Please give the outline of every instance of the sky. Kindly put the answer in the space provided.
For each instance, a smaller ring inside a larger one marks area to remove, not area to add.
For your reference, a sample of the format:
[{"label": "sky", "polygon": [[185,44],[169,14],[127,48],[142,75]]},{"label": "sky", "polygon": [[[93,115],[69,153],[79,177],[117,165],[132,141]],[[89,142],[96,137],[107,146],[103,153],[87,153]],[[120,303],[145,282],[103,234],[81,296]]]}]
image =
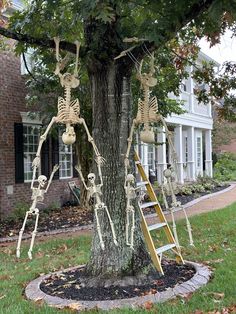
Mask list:
[{"label": "sky", "polygon": [[221,43],[214,46],[215,47],[209,48],[209,44],[206,40],[202,39],[200,42],[200,46],[203,53],[207,54],[209,56],[213,59],[222,64],[225,61],[235,61],[236,63],[236,38],[231,38],[231,34],[233,34],[229,31],[227,31],[221,39]]}]

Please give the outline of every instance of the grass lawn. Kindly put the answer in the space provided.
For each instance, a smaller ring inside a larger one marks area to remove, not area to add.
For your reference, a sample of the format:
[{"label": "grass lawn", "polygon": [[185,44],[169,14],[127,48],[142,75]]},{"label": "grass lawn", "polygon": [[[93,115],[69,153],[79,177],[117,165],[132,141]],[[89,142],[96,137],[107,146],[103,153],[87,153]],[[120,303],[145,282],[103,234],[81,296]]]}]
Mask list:
[{"label": "grass lawn", "polygon": [[[234,305],[236,304],[236,203],[221,210],[193,217],[191,220],[196,247],[192,248],[187,246],[187,233],[185,230],[183,220],[178,224],[179,236],[179,240],[185,248],[183,250],[183,255],[186,260],[205,262],[214,269],[214,275],[211,281],[207,285],[196,292],[189,298],[179,298],[163,304],[156,304],[148,313],[178,314],[189,313],[194,313],[197,309],[199,314]],[[88,258],[91,237],[80,237],[69,239],[50,239],[46,242],[40,243],[37,238],[34,253],[34,260],[30,261],[26,258],[27,254],[28,244],[23,245],[22,257],[18,262],[15,257],[15,246],[0,248],[0,314],[72,313],[70,310],[59,310],[51,308],[43,304],[35,304],[25,299],[23,295],[25,287],[27,283],[41,274],[85,263]],[[137,310],[117,310],[108,312],[114,314],[129,313],[142,313],[147,312],[143,309]],[[97,313],[97,311],[85,313]],[[100,311],[98,313],[108,313]]]}]

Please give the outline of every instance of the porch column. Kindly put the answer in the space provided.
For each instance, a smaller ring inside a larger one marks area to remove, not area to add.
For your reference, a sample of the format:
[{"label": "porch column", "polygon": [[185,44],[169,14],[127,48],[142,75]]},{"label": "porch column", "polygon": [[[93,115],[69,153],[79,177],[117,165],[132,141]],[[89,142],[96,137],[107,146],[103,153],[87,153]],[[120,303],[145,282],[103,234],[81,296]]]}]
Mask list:
[{"label": "porch column", "polygon": [[194,180],[196,179],[195,162],[195,140],[194,127],[189,127],[187,130],[187,134],[188,152],[188,162],[187,160],[189,178],[190,180]]},{"label": "porch column", "polygon": [[210,130],[206,130],[205,133],[205,167],[205,171],[206,175],[210,176],[211,177],[213,176],[212,161],[212,131]]},{"label": "porch column", "polygon": [[147,176],[149,177],[149,173],[148,160],[148,144],[142,142],[142,165],[144,169]]},{"label": "porch column", "polygon": [[158,145],[157,150],[157,179],[159,184],[161,184],[163,181],[163,172],[166,168],[167,167],[166,160],[166,135],[164,127],[158,129],[157,138],[158,143],[162,143],[162,145]]},{"label": "porch column", "polygon": [[182,129],[182,125],[177,125],[174,130],[174,144],[175,148],[178,158],[178,163],[177,161],[178,168],[178,172],[177,179],[179,183],[184,183],[183,163],[183,144]]}]

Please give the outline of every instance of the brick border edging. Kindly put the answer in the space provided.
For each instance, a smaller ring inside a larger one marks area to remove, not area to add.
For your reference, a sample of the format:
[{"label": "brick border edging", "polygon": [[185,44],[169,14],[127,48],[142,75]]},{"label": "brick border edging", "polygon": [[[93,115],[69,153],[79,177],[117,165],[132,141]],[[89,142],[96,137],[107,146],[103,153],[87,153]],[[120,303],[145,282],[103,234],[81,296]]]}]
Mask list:
[{"label": "brick border edging", "polygon": [[37,278],[28,284],[25,290],[25,294],[27,299],[37,302],[38,301],[42,301],[50,306],[62,309],[66,307],[70,307],[79,311],[84,310],[90,310],[96,308],[104,310],[111,310],[109,309],[128,307],[136,308],[143,305],[147,301],[154,303],[161,303],[174,298],[177,296],[185,296],[188,294],[193,292],[206,284],[210,279],[212,272],[209,267],[195,262],[186,261],[185,263],[194,267],[196,271],[195,275],[189,280],[181,284],[178,284],[173,288],[168,289],[162,292],[151,295],[137,297],[126,299],[107,300],[101,301],[80,301],[68,299],[64,299],[57,297],[48,295],[43,292],[40,288],[41,282],[53,274],[60,274],[63,272],[73,270],[77,268],[81,268],[85,266],[83,265],[73,267],[60,271],[41,276]]},{"label": "brick border edging", "polygon": [[[38,232],[37,235],[38,238],[48,236],[66,233],[75,232],[83,230],[92,230],[93,228],[93,224],[88,224],[90,225],[86,225],[75,227],[67,228],[63,228],[50,231]],[[235,187],[236,187],[236,183],[232,183],[229,187],[220,191],[213,193],[208,194],[200,197],[183,205],[185,209],[189,208],[201,201],[215,196],[229,191]],[[10,237],[0,238],[0,244],[2,243],[6,243],[13,242],[18,240],[18,236],[13,236],[15,237]],[[22,240],[26,240],[31,238],[33,236],[30,234],[25,234],[27,235],[23,235]],[[153,214],[144,215],[146,219],[156,217],[156,215],[154,212]],[[181,208],[177,209],[175,209],[174,212],[177,212],[181,210]]]}]

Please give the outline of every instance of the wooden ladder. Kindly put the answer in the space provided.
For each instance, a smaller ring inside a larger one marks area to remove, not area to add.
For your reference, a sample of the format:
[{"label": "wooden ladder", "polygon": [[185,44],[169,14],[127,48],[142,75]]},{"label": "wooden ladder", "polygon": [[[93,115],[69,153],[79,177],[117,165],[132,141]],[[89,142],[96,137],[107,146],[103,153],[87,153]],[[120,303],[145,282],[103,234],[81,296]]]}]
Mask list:
[{"label": "wooden ladder", "polygon": [[[164,273],[161,264],[162,254],[165,252],[170,250],[174,252],[175,256],[177,262],[184,264],[184,261],[181,254],[180,250],[177,246],[171,230],[165,217],[158,201],[156,195],[150,182],[146,174],[142,165],[139,156],[135,150],[135,163],[139,173],[143,181],[137,183],[137,187],[145,186],[149,197],[150,201],[146,203],[139,204],[140,211],[142,220],[141,223],[142,229],[152,261],[158,271],[164,276]],[[151,233],[151,231],[156,231],[163,228],[165,235],[167,239],[167,244],[158,248],[155,248]],[[154,207],[156,212],[157,217],[158,217],[160,222],[153,225],[148,225],[143,212],[143,208]]]}]

